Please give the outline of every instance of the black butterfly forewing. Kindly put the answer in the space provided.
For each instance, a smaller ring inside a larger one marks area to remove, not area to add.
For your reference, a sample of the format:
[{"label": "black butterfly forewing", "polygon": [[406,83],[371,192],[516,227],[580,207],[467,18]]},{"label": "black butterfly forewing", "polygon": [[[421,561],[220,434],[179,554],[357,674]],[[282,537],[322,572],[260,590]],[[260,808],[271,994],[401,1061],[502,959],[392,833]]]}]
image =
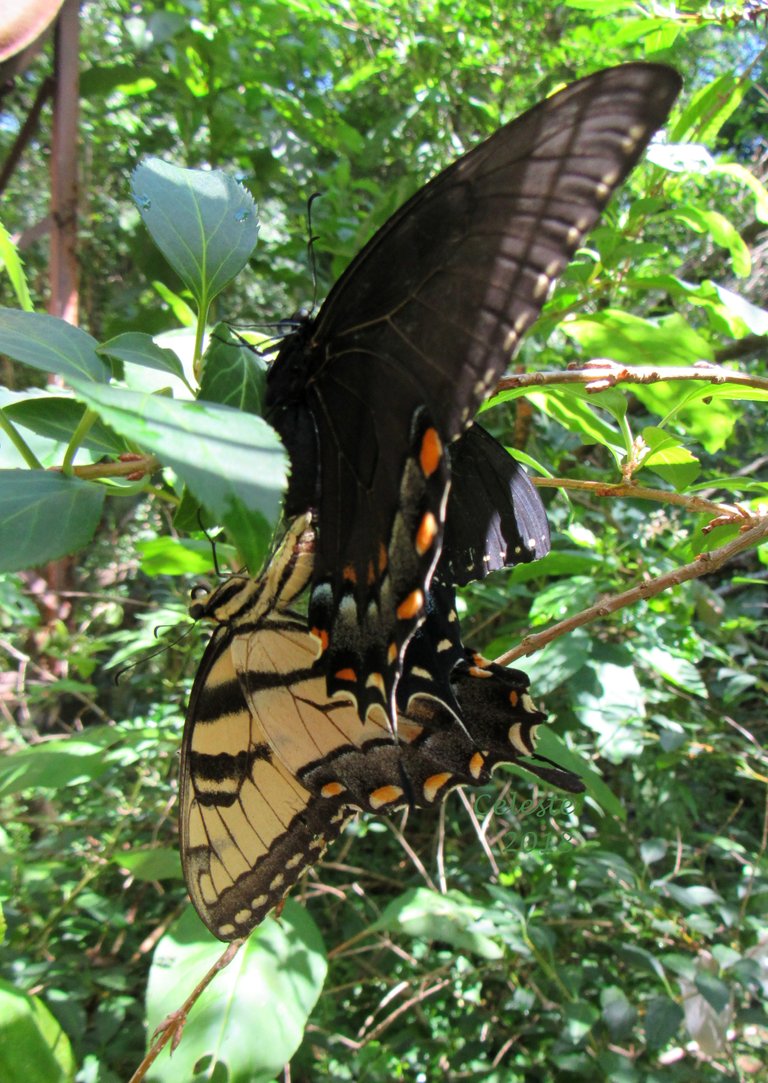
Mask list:
[{"label": "black butterfly forewing", "polygon": [[440,551],[449,479],[446,448],[464,429],[505,368],[520,339],[540,311],[550,289],[615,188],[635,164],[654,131],[664,121],[681,86],[679,75],[664,65],[635,63],[601,71],[569,86],[504,127],[437,176],[397,211],[357,256],[333,288],[314,322],[305,324],[285,341],[268,376],[266,415],[285,441],[294,468],[287,506],[297,513],[310,500],[317,511],[318,545],[308,617],[326,655],[328,692],[354,694],[361,717],[377,702],[395,719],[394,696],[404,645],[423,616],[425,592]]}]

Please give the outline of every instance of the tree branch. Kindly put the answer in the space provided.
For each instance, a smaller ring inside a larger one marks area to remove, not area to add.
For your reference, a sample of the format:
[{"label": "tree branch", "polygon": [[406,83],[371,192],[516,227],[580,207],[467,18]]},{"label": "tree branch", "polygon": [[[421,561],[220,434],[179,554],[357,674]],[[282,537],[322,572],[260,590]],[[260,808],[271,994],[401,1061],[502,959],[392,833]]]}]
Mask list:
[{"label": "tree branch", "polygon": [[608,359],[597,358],[580,365],[557,371],[542,371],[507,375],[498,382],[496,392],[528,387],[532,388],[564,384],[584,384],[588,392],[600,392],[621,383],[647,384],[657,382],[696,380],[717,385],[724,384],[734,384],[768,391],[768,378],[751,375],[705,361],[700,361],[690,366],[625,366]]},{"label": "tree branch", "polygon": [[526,636],[519,645],[496,659],[499,664],[507,665],[522,657],[529,656],[539,651],[555,639],[568,634],[576,629],[644,599],[648,599],[684,582],[709,574],[718,569],[738,554],[768,539],[768,515],[758,519],[754,525],[747,528],[738,536],[721,547],[702,553],[692,562],[672,571],[643,582],[629,590],[613,596],[607,596],[586,610],[554,625],[544,631]]}]

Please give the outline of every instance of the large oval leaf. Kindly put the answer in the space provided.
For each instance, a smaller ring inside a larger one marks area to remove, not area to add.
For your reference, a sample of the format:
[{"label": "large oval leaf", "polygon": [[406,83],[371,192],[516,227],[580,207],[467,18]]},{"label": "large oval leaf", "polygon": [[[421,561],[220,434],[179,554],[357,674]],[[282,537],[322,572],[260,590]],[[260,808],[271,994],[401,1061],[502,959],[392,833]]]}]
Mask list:
[{"label": "large oval leaf", "polygon": [[[190,1011],[181,1042],[171,1057],[166,1046],[146,1077],[156,1083],[224,1079],[231,1083],[261,1083],[274,1079],[299,1046],[308,1017],[321,993],[327,969],[326,953],[319,931],[305,909],[288,899],[279,921],[269,918],[255,930],[234,960],[215,978]],[[208,933],[190,906],[157,946],[150,971],[147,994],[147,1013],[149,1034],[186,997],[223,952],[224,946]]]},{"label": "large oval leaf", "polygon": [[247,189],[220,171],[206,172],[181,168],[150,157],[137,167],[132,177],[132,192],[145,224],[158,247],[192,292],[201,308],[205,307],[244,266],[257,241],[258,225],[255,203]]}]

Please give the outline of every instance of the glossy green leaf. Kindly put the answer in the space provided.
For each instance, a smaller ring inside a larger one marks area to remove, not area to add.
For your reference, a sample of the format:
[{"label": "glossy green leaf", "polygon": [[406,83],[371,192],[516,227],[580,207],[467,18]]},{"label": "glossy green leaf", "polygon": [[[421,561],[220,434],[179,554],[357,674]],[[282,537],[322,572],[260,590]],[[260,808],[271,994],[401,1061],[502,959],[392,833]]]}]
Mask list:
[{"label": "glossy green leaf", "polygon": [[91,781],[101,776],[110,766],[104,751],[117,744],[121,739],[121,734],[117,729],[109,727],[92,727],[86,736],[70,736],[51,740],[16,751],[0,759],[0,796],[32,789],[56,791],[65,787]]},{"label": "glossy green leaf", "polygon": [[13,309],[0,308],[0,351],[15,360],[47,373],[64,377],[68,381],[75,378],[104,382],[110,378],[110,370],[97,353],[97,342],[87,333],[63,320],[47,315]]},{"label": "glossy green leaf", "polygon": [[731,1000],[731,991],[729,986],[723,981],[705,970],[701,970],[697,974],[695,981],[697,989],[717,1013],[723,1013],[728,1007]]},{"label": "glossy green leaf", "polygon": [[751,268],[751,259],[749,250],[735,226],[723,215],[716,211],[690,205],[675,208],[674,217],[699,233],[705,233],[716,243],[727,249],[730,254],[734,273],[741,277],[749,275]]},{"label": "glossy green leaf", "polygon": [[666,996],[657,996],[650,1000],[646,1008],[644,1023],[646,1042],[650,1049],[661,1049],[677,1033],[684,1018],[683,1010],[675,1001]]},{"label": "glossy green leaf", "polygon": [[68,1037],[52,1014],[39,997],[26,995],[7,982],[0,979],[0,1078],[5,1083],[71,1083],[75,1076],[76,1065]]},{"label": "glossy green leaf", "polygon": [[115,854],[112,858],[113,862],[122,868],[126,869],[138,880],[149,882],[170,879],[181,879],[182,871],[179,853],[177,849],[153,847],[149,849],[128,851]]},{"label": "glossy green leaf", "polygon": [[652,365],[663,370],[664,364],[690,364],[703,360],[714,360],[712,348],[708,341],[677,314],[655,322],[621,311],[606,309],[598,313],[567,320],[562,325],[563,332],[576,341],[593,357],[608,358],[620,363],[635,365]]},{"label": "glossy green leaf", "polygon": [[75,389],[78,396],[100,414],[108,424],[172,467],[219,523],[226,526],[248,566],[255,572],[260,566],[280,510],[281,499],[286,480],[285,453],[274,431],[260,418],[211,403],[181,401],[111,388],[98,388],[78,383]]},{"label": "glossy green leaf", "polygon": [[670,130],[670,141],[675,142],[690,142],[708,144],[714,140],[724,124],[738,108],[748,87],[747,81],[736,75],[728,73],[719,76],[710,83],[692,93],[678,120]]},{"label": "glossy green leaf", "polygon": [[369,928],[369,932],[387,930],[421,940],[449,942],[458,952],[473,954],[489,960],[501,959],[503,952],[496,940],[491,938],[493,927],[487,919],[485,910],[456,890],[444,895],[425,888],[414,888],[405,892],[387,905],[380,918]]},{"label": "glossy green leaf", "polygon": [[657,427],[646,427],[641,434],[645,443],[650,449],[650,453],[642,461],[642,468],[650,469],[672,485],[679,491],[683,491],[696,480],[700,472],[700,461],[684,446],[678,438]]},{"label": "glossy green leaf", "polygon": [[[72,398],[41,392],[27,399],[4,406],[4,411],[14,423],[29,429],[39,435],[66,445],[71,439],[87,408]],[[118,455],[129,450],[129,443],[97,418],[80,441],[80,446],[100,455]]]},{"label": "glossy green leaf", "polygon": [[203,575],[213,571],[213,550],[209,540],[181,539],[166,536],[137,541],[137,549],[141,556],[141,567],[144,574],[152,576],[161,575]]},{"label": "glossy green leaf", "polygon": [[119,335],[99,345],[97,351],[132,364],[170,373],[185,381],[185,376],[180,360],[172,350],[158,346],[150,336],[139,332],[133,332]]},{"label": "glossy green leaf", "polygon": [[642,734],[645,711],[645,697],[633,668],[606,662],[596,665],[590,687],[579,689],[574,695],[573,707],[582,724],[593,730],[598,736],[597,746],[602,754],[613,763],[620,763],[626,758],[638,755],[642,749]]},{"label": "glossy green leaf", "polygon": [[204,358],[200,394],[200,399],[225,405],[250,413],[261,415],[263,411],[267,366],[265,361],[242,339],[237,338],[225,324],[219,324],[212,331]]},{"label": "glossy green leaf", "polygon": [[624,447],[618,431],[610,426],[598,413],[591,403],[585,401],[582,396],[566,388],[557,387],[538,392],[530,393],[528,397],[532,404],[550,416],[576,435],[586,444],[599,443],[609,448],[618,460],[624,455]]},{"label": "glossy green leaf", "polygon": [[194,295],[200,308],[204,309],[241,270],[255,247],[258,235],[258,222],[255,204],[248,190],[223,172],[184,169],[150,157],[138,166],[132,176],[132,194],[150,234],[160,250]]},{"label": "glossy green leaf", "polygon": [[9,278],[19,304],[23,310],[31,312],[33,307],[23,267],[23,262],[16,246],[2,223],[0,223],[0,265],[4,266]]},{"label": "glossy green leaf", "polygon": [[[321,992],[327,968],[324,944],[308,912],[289,899],[279,921],[269,917],[254,931],[230,965],[220,972],[194,1005],[187,1020],[182,1040],[171,1057],[167,1046],[148,1072],[147,1079],[156,1083],[225,1079],[230,1083],[268,1083],[282,1070],[301,1042],[306,1022]],[[147,990],[147,1013],[149,1034],[185,998],[224,951],[224,945],[211,937],[190,906],[162,939],[154,952]]]},{"label": "glossy green leaf", "polygon": [[0,572],[32,568],[79,550],[90,542],[98,525],[106,492],[101,485],[53,472],[38,470],[0,470]]}]

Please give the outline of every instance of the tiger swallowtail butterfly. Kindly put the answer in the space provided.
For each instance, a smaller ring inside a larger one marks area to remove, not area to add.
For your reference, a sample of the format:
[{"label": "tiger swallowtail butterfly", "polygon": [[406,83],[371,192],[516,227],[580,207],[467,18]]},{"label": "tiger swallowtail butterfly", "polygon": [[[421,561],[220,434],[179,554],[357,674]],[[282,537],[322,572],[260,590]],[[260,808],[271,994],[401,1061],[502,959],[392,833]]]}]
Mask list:
[{"label": "tiger swallowtail butterfly", "polygon": [[[495,473],[499,450],[491,451],[490,437],[468,438],[450,496],[450,449],[491,392],[559,276],[613,192],[640,157],[652,134],[665,120],[682,84],[677,72],[661,64],[631,63],[592,74],[546,99],[460,158],[417,192],[376,233],[335,284],[314,320],[303,319],[283,342],[267,376],[266,415],[287,447],[293,469],[285,505],[289,516],[316,511],[317,542],[307,624],[321,645],[328,695],[353,696],[361,720],[378,704],[396,722],[396,687],[407,641],[423,618],[429,585],[442,549],[446,578],[461,583],[509,562],[509,549],[484,532],[484,495],[473,487],[473,477]],[[534,534],[513,546],[515,561],[541,555],[543,543]]]},{"label": "tiger swallowtail butterfly", "polygon": [[[290,529],[282,547],[260,580],[235,576],[189,607],[193,618],[210,618],[216,625],[194,683],[182,741],[180,796],[181,857],[190,896],[205,925],[223,941],[246,936],[279,902],[306,869],[317,861],[351,816],[360,810],[380,813],[404,806],[431,807],[459,784],[481,785],[498,763],[514,763],[553,784],[577,793],[584,789],[578,777],[534,754],[535,728],[545,720],[529,698],[527,675],[470,657],[459,659],[452,672],[452,692],[460,718],[441,701],[414,692],[398,719],[396,739],[383,708],[371,711],[361,724],[353,700],[328,699],[316,639],[308,633],[304,615],[291,607],[311,577],[314,538],[303,516]],[[442,598],[436,623],[457,624]],[[429,618],[413,642],[429,637]],[[458,644],[458,630],[449,635]]]}]

